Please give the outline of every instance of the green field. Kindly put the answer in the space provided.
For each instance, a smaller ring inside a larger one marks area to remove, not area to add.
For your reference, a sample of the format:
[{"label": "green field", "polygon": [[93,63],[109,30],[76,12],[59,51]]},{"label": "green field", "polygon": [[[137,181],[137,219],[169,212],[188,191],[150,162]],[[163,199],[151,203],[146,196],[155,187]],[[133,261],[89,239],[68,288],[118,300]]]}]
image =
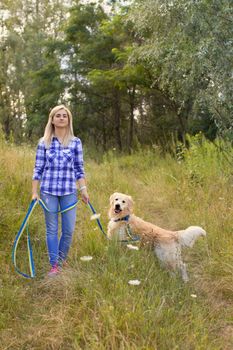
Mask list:
[{"label": "green field", "polygon": [[[106,229],[109,196],[116,191],[131,194],[135,202],[135,213],[146,220],[168,229],[183,229],[190,225],[201,225],[207,232],[207,238],[198,240],[193,249],[183,251],[191,282],[184,284],[179,277],[171,277],[159,264],[152,251],[141,247],[138,251],[128,250],[126,246],[107,241],[94,222],[90,220],[91,211],[79,202],[77,224],[69,260],[69,267],[56,278],[48,279],[46,275],[49,267],[45,241],[45,230],[42,209],[37,207],[30,222],[30,228],[37,275],[34,280],[26,280],[15,273],[11,261],[12,244],[30,202],[31,178],[35,153],[35,149],[8,145],[2,141],[0,156],[0,196],[1,200],[0,223],[0,350],[33,349],[65,349],[147,349],[170,350],[174,349],[191,350],[228,350],[233,349],[233,214],[233,178],[231,161],[233,154],[231,147],[218,141],[214,144],[197,137],[191,141],[191,147],[188,151],[183,149],[176,156],[162,155],[159,148],[141,150],[130,156],[118,156],[110,152],[97,162],[86,154],[86,171],[91,202],[100,214],[102,224]],[[18,250],[18,263],[22,269],[27,270],[26,246],[23,238]],[[84,255],[91,255],[93,260],[85,263],[79,259]],[[140,286],[132,286],[127,283],[132,279],[141,280]]]}]

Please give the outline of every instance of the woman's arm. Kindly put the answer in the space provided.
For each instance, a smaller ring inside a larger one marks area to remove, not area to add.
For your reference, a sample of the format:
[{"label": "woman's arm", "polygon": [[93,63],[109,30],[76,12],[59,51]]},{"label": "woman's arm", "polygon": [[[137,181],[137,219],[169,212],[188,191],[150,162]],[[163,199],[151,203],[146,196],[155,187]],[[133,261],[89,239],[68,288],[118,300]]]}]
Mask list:
[{"label": "woman's arm", "polygon": [[77,139],[77,142],[75,150],[75,158],[74,163],[75,175],[78,185],[78,190],[80,191],[82,198],[83,201],[87,204],[89,200],[89,196],[88,195],[84,169],[83,152],[81,140]]},{"label": "woman's arm", "polygon": [[39,180],[40,182],[43,173],[46,160],[45,151],[45,146],[43,142],[39,142],[38,146],[37,147],[35,164],[33,173],[32,182],[32,200],[37,199],[39,199],[38,188]]}]

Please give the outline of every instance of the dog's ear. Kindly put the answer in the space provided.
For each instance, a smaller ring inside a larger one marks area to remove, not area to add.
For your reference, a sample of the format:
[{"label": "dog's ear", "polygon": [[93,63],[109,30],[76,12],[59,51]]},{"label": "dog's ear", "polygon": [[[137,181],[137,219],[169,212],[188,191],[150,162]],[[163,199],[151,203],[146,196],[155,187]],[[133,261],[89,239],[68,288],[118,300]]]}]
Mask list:
[{"label": "dog's ear", "polygon": [[134,203],[132,197],[130,196],[128,196],[128,204],[130,211],[132,211]]}]

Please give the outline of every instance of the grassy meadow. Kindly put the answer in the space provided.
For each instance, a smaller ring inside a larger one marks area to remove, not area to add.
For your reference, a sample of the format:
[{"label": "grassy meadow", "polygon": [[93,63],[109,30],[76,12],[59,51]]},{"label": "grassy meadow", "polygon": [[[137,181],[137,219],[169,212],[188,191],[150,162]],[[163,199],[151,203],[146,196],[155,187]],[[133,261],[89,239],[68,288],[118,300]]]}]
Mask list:
[{"label": "grassy meadow", "polygon": [[[101,161],[95,161],[86,154],[86,171],[91,202],[101,216],[101,222],[106,230],[109,195],[116,191],[131,194],[135,202],[135,214],[166,229],[183,229],[190,225],[201,225],[207,232],[207,238],[198,240],[193,249],[183,250],[183,257],[187,264],[190,281],[184,285],[179,276],[171,277],[159,264],[152,251],[141,247],[138,251],[130,250],[124,245],[107,241],[94,222],[90,220],[91,212],[83,203],[79,203],[76,229],[69,257],[69,267],[53,280],[46,277],[49,267],[45,241],[45,230],[42,210],[38,205],[30,221],[30,230],[36,269],[36,279],[28,280],[16,274],[11,261],[12,244],[29,205],[31,193],[31,178],[36,150],[25,146],[18,147],[1,142],[0,161],[0,197],[1,201],[0,222],[0,350],[34,350],[122,349],[169,350],[228,350],[233,349],[233,179],[232,165],[233,153],[231,146],[218,141],[214,145],[200,137],[192,138],[190,150],[179,148],[176,156],[162,155],[158,147],[142,150],[130,156],[116,156],[113,151],[105,155]],[[25,238],[19,244],[17,259],[21,268],[27,272],[27,260]],[[94,259],[89,262],[80,261],[80,256],[91,255]],[[133,278],[141,281],[141,285],[135,286],[127,284]]]}]

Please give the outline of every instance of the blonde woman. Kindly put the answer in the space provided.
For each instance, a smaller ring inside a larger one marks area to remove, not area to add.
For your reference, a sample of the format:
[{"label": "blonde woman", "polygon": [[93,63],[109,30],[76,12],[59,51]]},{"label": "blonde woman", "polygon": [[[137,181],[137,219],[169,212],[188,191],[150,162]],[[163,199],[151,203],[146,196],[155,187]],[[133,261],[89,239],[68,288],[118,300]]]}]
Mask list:
[{"label": "blonde woman", "polygon": [[68,211],[61,214],[61,238],[58,237],[58,214],[51,213],[65,208],[73,204],[77,201],[77,186],[81,194],[82,200],[88,204],[89,198],[85,181],[85,176],[83,162],[83,157],[82,144],[80,139],[74,136],[73,132],[72,117],[71,111],[62,104],[53,108],[50,113],[43,137],[39,142],[37,149],[32,184],[32,199],[39,199],[38,188],[40,182],[40,196],[48,208],[50,212],[45,210],[46,236],[47,245],[51,269],[49,273],[50,276],[55,275],[60,271],[60,266],[66,261],[69,249],[71,245],[76,219],[76,207]]}]

